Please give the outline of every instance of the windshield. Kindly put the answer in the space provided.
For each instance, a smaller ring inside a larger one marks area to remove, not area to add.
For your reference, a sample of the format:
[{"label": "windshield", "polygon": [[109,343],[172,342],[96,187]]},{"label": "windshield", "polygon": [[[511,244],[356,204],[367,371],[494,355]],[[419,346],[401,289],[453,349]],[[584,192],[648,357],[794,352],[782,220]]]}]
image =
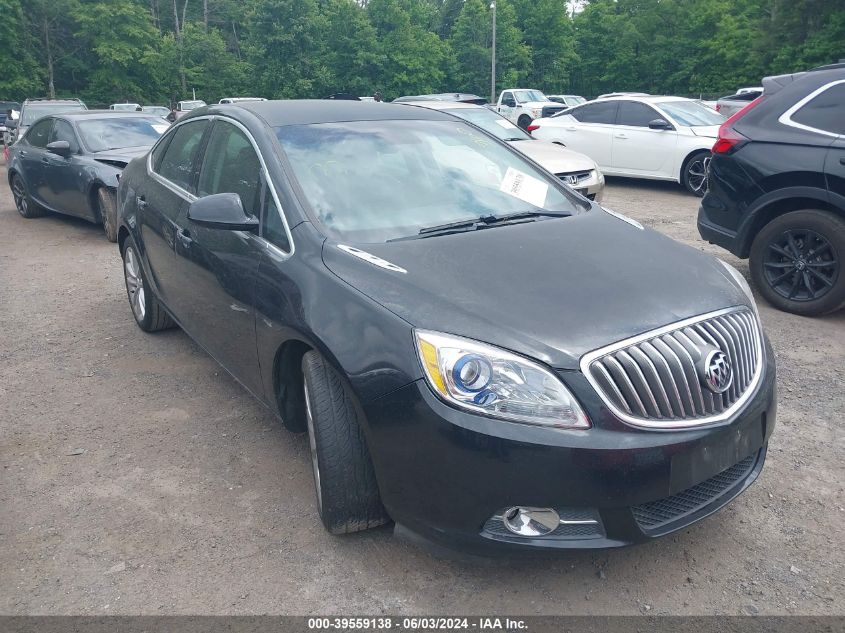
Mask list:
[{"label": "windshield", "polygon": [[161,134],[169,128],[168,124],[157,118],[149,118],[133,117],[131,118],[116,118],[88,119],[78,122],[77,126],[84,143],[91,152],[97,152],[122,148],[148,146],[152,146],[158,139]]},{"label": "windshield", "polygon": [[681,125],[692,127],[699,126],[707,126],[720,125],[727,119],[714,110],[696,101],[673,101],[671,102],[662,102],[657,104],[663,111]]},{"label": "windshield", "polygon": [[195,109],[207,105],[204,101],[198,100],[194,101],[185,101],[181,102],[181,109],[184,111]]},{"label": "windshield", "polygon": [[536,90],[515,90],[514,94],[517,101],[522,103],[527,102],[545,102],[550,100],[541,92]]},{"label": "windshield", "polygon": [[443,110],[448,113],[468,121],[490,133],[502,140],[510,141],[523,140],[532,140],[530,136],[520,128],[512,123],[508,120],[489,109],[481,108],[455,108]]},{"label": "windshield", "polygon": [[329,235],[355,242],[379,242],[417,235],[422,228],[491,215],[500,216],[542,210],[576,214],[585,210],[569,197],[554,178],[535,168],[517,153],[464,122],[421,120],[378,120],[284,126],[277,129],[277,135],[316,219]]},{"label": "windshield", "polygon": [[28,126],[41,117],[54,114],[73,111],[86,110],[85,106],[80,103],[70,103],[60,104],[52,103],[48,104],[26,104],[23,115],[23,119],[20,125]]}]

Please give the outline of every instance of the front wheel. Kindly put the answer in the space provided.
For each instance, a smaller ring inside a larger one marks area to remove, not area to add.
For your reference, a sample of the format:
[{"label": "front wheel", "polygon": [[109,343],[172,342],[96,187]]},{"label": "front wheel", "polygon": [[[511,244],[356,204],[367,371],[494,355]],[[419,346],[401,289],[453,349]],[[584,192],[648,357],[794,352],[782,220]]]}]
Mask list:
[{"label": "front wheel", "polygon": [[97,201],[98,211],[107,239],[111,242],[117,242],[116,194],[113,190],[102,187],[97,190]]},{"label": "front wheel", "polygon": [[711,156],[711,152],[705,150],[697,153],[690,157],[684,168],[682,176],[682,183],[689,192],[699,197],[703,197],[707,191],[707,172]]},{"label": "front wheel", "polygon": [[382,525],[390,520],[381,502],[373,467],[354,402],[339,373],[316,351],[309,351],[303,356],[302,363],[306,417],[310,451],[319,515],[326,529],[333,534],[351,533]]},{"label": "front wheel", "polygon": [[532,120],[528,115],[521,115],[518,119],[518,126],[523,129],[527,131],[528,126],[531,124]]},{"label": "front wheel", "polygon": [[146,332],[153,332],[176,326],[174,322],[161,305],[151,290],[145,276],[137,250],[132,239],[128,238],[123,254],[125,282],[130,305],[134,317],[139,327]]},{"label": "front wheel", "polygon": [[845,255],[845,219],[828,211],[809,209],[790,212],[776,218],[763,227],[754,240],[750,254],[750,269],[755,285],[768,302],[782,310],[806,316],[819,316],[845,307],[845,271],[842,266]]}]

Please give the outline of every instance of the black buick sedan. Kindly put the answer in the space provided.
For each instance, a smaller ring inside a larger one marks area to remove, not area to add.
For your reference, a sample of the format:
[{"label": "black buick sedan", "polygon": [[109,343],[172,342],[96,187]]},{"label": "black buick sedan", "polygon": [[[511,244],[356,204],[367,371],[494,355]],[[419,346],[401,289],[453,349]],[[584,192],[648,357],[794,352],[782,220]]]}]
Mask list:
[{"label": "black buick sedan", "polygon": [[293,431],[308,431],[319,515],[332,533],[354,532],[392,520],[412,534],[466,548],[595,548],[637,543],[678,530],[724,506],[753,482],[762,468],[776,412],[774,360],[747,284],[735,269],[584,199],[509,146],[468,123],[441,112],[395,105],[336,101],[270,101],[211,106],[194,111],[175,124],[146,155],[129,163],[118,190],[119,238],[131,311],[143,331],[179,325]]},{"label": "black buick sedan", "polygon": [[120,173],[132,158],[147,152],[169,125],[159,118],[141,113],[84,110],[43,117],[36,121],[10,149],[7,174],[17,210],[26,219],[38,217],[47,211],[76,216],[102,225],[109,241],[116,241],[117,229],[115,196]]}]

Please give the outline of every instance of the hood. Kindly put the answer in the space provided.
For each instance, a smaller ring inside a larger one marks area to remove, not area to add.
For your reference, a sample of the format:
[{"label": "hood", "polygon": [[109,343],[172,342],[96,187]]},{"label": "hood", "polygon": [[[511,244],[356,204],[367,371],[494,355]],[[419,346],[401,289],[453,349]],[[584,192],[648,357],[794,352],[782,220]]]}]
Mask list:
[{"label": "hood", "polygon": [[522,140],[509,142],[513,147],[533,160],[552,173],[562,173],[592,170],[597,169],[595,162],[589,157],[554,143],[540,140]]},{"label": "hood", "polygon": [[123,148],[107,150],[99,152],[95,152],[90,155],[94,160],[110,164],[121,164],[125,166],[133,159],[148,152],[151,146],[142,146],[138,147]]},{"label": "hood", "polygon": [[564,108],[563,104],[559,104],[555,102],[549,101],[539,101],[535,102],[520,102],[519,105],[526,108],[541,108],[551,106],[558,106]]},{"label": "hood", "polygon": [[[327,240],[323,249],[323,262],[334,274],[416,327],[459,335],[496,345],[541,361],[558,369],[577,369],[580,357],[588,351],[680,320],[722,308],[748,303],[743,292],[729,279],[727,271],[713,258],[649,229],[641,230],[594,207],[590,213],[568,218],[546,220],[442,236],[380,244],[346,245]],[[394,265],[389,269],[347,252],[351,245]]]},{"label": "hood", "polygon": [[699,126],[691,127],[692,132],[697,136],[705,137],[709,137],[714,139],[718,138],[719,125],[715,125],[711,126]]}]

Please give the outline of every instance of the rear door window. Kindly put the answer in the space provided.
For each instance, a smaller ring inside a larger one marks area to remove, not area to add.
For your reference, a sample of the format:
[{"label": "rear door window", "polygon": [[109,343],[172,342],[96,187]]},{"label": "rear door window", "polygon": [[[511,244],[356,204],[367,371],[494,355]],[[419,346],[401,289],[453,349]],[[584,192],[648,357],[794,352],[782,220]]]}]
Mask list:
[{"label": "rear door window", "polygon": [[616,117],[618,101],[604,101],[584,105],[573,110],[569,114],[580,122],[585,123],[612,124],[616,123]]},{"label": "rear door window", "polygon": [[173,133],[173,137],[165,150],[157,169],[157,173],[181,188],[191,193],[195,193],[194,180],[195,166],[197,162],[197,152],[208,124],[207,118],[180,125]]},{"label": "rear door window", "polygon": [[830,87],[818,95],[793,114],[791,118],[796,123],[818,130],[840,135],[845,135],[845,83],[840,83]]}]

